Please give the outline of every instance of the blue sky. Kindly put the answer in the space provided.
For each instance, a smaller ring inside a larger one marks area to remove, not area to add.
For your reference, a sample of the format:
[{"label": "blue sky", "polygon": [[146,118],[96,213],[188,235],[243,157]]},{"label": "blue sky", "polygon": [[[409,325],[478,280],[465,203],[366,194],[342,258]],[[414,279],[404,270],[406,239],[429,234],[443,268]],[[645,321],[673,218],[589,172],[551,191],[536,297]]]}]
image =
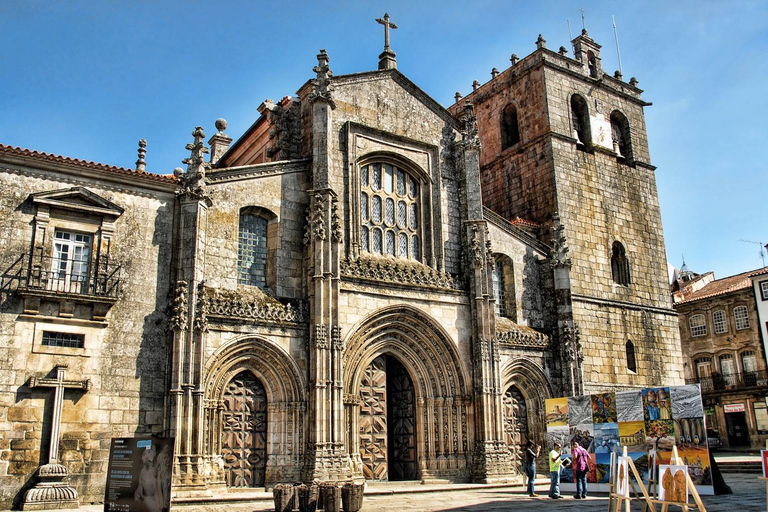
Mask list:
[{"label": "blue sky", "polygon": [[534,50],[540,32],[554,51],[564,44],[572,56],[567,20],[574,36],[580,32],[582,5],[590,36],[602,45],[603,68],[610,73],[618,67],[611,16],[616,16],[624,78],[638,77],[645,99],[654,105],[645,109],[651,155],[656,171],[668,260],[679,267],[683,254],[690,269],[723,277],[762,266],[758,245],[740,239],[768,243],[765,158],[768,112],[768,3],[764,1],[536,1],[378,1],[291,2],[115,1],[3,0],[0,4],[0,37],[3,47],[0,104],[0,143],[127,167],[134,167],[138,138],[148,139],[148,171],[168,174],[181,163],[194,126],[202,125],[210,136],[219,116],[228,120],[227,133],[236,138],[259,116],[255,108],[265,99],[292,95],[312,74],[319,48],[327,49],[335,75],[375,69],[383,41],[383,29],[373,21],[387,11],[399,28],[392,33],[392,48],[397,54],[399,69],[441,104],[449,106],[456,91],[467,93],[473,80],[488,81],[492,67],[507,68],[511,52],[523,57]]}]

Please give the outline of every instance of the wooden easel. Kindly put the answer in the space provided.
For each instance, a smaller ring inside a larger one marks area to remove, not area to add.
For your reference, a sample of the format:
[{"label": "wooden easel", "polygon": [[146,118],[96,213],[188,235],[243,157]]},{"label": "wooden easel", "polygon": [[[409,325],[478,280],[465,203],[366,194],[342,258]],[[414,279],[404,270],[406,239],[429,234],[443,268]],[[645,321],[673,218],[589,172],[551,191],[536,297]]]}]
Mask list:
[{"label": "wooden easel", "polygon": [[[689,492],[693,498],[694,504],[674,502],[663,500],[654,499],[645,486],[631,458],[628,458],[628,466],[635,478],[642,495],[641,499],[634,485],[630,479],[629,484],[636,498],[618,494],[615,482],[615,476],[611,474],[611,487],[609,503],[609,512],[621,512],[622,504],[624,505],[624,512],[630,512],[631,501],[635,499],[644,501],[644,511],[657,512],[656,504],[661,504],[661,512],[668,512],[670,505],[681,507],[683,512],[688,512],[695,510],[707,512],[690,476],[686,471],[686,478]],[[683,465],[675,445],[670,461],[677,465]],[[649,489],[655,489],[658,484],[658,475],[656,479],[649,479]],[[624,446],[623,456],[627,458],[627,450]],[[651,477],[655,472],[655,466],[650,472]]]}]

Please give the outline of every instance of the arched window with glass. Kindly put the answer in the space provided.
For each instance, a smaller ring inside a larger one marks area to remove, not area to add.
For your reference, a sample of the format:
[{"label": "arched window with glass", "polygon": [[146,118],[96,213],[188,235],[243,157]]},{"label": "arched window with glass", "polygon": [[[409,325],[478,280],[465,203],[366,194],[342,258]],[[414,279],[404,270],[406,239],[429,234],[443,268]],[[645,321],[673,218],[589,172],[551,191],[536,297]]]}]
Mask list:
[{"label": "arched window with glass", "polygon": [[237,281],[239,285],[254,286],[264,289],[274,285],[274,267],[269,260],[274,258],[274,233],[270,233],[274,228],[276,217],[273,213],[259,207],[245,207],[240,210],[238,228]]},{"label": "arched window with glass", "polygon": [[397,165],[384,162],[375,162],[360,167],[360,188],[361,250],[368,253],[421,261],[423,248],[421,232],[422,217],[421,196],[421,183],[413,175]]}]

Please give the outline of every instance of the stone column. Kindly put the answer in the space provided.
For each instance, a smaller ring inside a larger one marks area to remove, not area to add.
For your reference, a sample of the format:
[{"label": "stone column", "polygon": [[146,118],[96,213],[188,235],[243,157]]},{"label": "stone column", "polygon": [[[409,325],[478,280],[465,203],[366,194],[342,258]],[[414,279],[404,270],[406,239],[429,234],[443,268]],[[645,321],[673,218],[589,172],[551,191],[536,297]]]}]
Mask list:
[{"label": "stone column", "polygon": [[497,339],[495,335],[495,317],[492,278],[494,262],[488,229],[483,217],[482,192],[480,182],[479,155],[481,151],[473,105],[466,101],[462,117],[462,140],[459,144],[463,157],[462,163],[466,194],[465,246],[469,253],[467,259],[471,293],[474,298],[472,302],[474,355],[473,360],[476,421],[473,479],[486,483],[506,481],[510,470],[509,458],[504,439],[502,411],[500,359]]},{"label": "stone column", "polygon": [[310,430],[309,447],[305,469],[305,480],[337,480],[350,477],[349,458],[346,451],[342,360],[344,347],[338,318],[338,304],[340,281],[339,257],[343,234],[339,215],[337,193],[329,186],[330,158],[332,146],[332,115],[335,105],[332,95],[331,71],[328,65],[329,59],[324,49],[317,56],[318,64],[313,68],[317,75],[309,99],[312,104],[312,155],[313,187],[307,221],[307,231],[304,241],[309,250],[310,276],[309,290],[311,327],[310,334]]},{"label": "stone column", "polygon": [[203,292],[207,216],[212,200],[207,188],[206,171],[211,168],[204,155],[209,152],[203,142],[205,135],[201,127],[196,127],[192,134],[194,141],[186,146],[191,156],[182,161],[188,165],[186,172],[176,169],[176,175],[181,177],[182,188],[177,194],[179,200],[180,218],[176,235],[178,240],[177,273],[177,288],[172,319],[173,333],[172,378],[170,391],[171,407],[170,434],[176,438],[176,469],[174,475],[177,492],[183,494],[205,488],[207,471],[203,443],[205,429],[202,379],[207,325]]}]

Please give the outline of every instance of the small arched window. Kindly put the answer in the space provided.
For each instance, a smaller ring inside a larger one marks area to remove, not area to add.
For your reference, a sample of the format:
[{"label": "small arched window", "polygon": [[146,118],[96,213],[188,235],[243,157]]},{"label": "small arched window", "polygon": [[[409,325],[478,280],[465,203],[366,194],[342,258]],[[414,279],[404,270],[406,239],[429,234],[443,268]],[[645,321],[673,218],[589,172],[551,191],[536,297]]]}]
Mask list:
[{"label": "small arched window", "polygon": [[724,354],[719,357],[720,374],[724,375],[732,375],[736,373],[734,365],[733,354]]},{"label": "small arched window", "polygon": [[633,343],[630,339],[625,344],[627,365],[628,370],[636,373],[637,369],[636,365],[636,361],[635,348]]},{"label": "small arched window", "polygon": [[612,112],[610,117],[613,146],[614,151],[618,157],[628,160],[632,160],[632,155],[631,140],[628,120],[624,114],[617,110]]},{"label": "small arched window", "polygon": [[509,104],[503,109],[501,117],[501,134],[502,150],[509,148],[520,142],[520,136],[517,109],[513,104]]},{"label": "small arched window", "polygon": [[587,56],[589,72],[590,77],[598,78],[597,60],[595,55],[592,51],[588,51]]},{"label": "small arched window", "polygon": [[256,211],[249,209],[242,210],[239,219],[238,254],[237,268],[238,274],[238,284],[253,286],[266,287],[267,279],[268,248],[267,243],[268,219]]},{"label": "small arched window", "polygon": [[492,278],[493,290],[493,294],[495,301],[495,308],[497,316],[507,316],[505,297],[504,265],[501,260],[496,260],[495,263]]},{"label": "small arched window", "polygon": [[579,95],[575,94],[571,97],[571,111],[572,135],[577,141],[577,147],[587,148],[590,143],[591,134],[590,133],[589,114],[586,100]]},{"label": "small arched window", "polygon": [[405,258],[422,261],[422,247],[421,226],[422,222],[421,193],[421,185],[417,179],[401,168],[389,163],[371,163],[360,168],[360,179],[361,247],[362,251],[374,254]]},{"label": "small arched window", "polygon": [[629,263],[624,246],[619,241],[614,241],[612,249],[612,255],[611,259],[612,275],[613,280],[618,284],[625,286],[629,286],[631,283]]}]

